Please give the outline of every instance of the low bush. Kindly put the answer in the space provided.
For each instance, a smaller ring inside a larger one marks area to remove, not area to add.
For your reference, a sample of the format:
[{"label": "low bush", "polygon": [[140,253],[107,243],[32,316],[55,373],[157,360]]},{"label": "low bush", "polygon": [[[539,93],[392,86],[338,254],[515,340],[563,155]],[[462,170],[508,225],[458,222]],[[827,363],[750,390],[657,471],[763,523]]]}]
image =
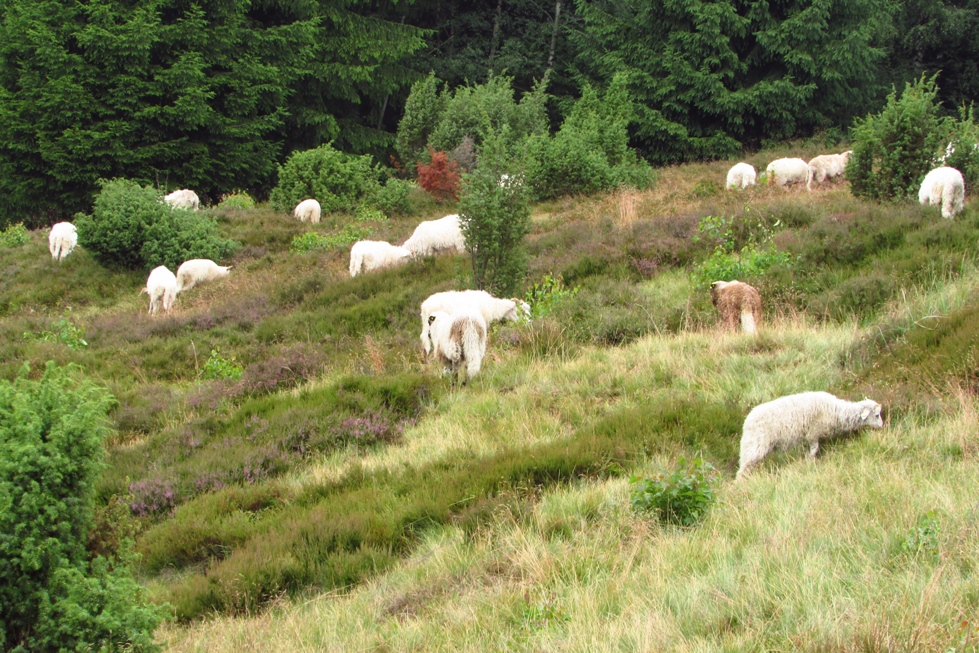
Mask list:
[{"label": "low bush", "polygon": [[410,213],[410,203],[409,198],[411,190],[416,186],[412,182],[390,177],[379,190],[374,200],[378,208],[388,217]]},{"label": "low bush", "polygon": [[174,209],[162,201],[162,195],[156,190],[125,179],[101,181],[101,190],[95,201],[92,215],[80,214],[76,216],[75,224],[78,230],[79,243],[104,265],[120,266],[132,269],[149,269],[163,264],[175,271],[183,261],[197,258],[224,259],[233,253],[239,244],[219,237],[215,221],[205,214],[183,209]]},{"label": "low bush", "polygon": [[217,207],[218,209],[239,210],[245,210],[254,208],[256,204],[255,200],[245,191],[241,190],[236,190],[231,193],[223,195]]},{"label": "low bush", "polygon": [[10,225],[0,232],[0,248],[6,247],[8,248],[17,247],[27,243],[29,239],[28,233],[22,222]]},{"label": "low bush", "polygon": [[438,202],[442,203],[450,200],[454,202],[458,201],[461,178],[458,164],[454,161],[450,161],[444,151],[436,151],[429,147],[429,163],[417,163],[418,184]]},{"label": "low bush", "polygon": [[298,203],[308,198],[315,198],[319,203],[323,212],[353,211],[358,204],[364,201],[373,201],[380,189],[379,174],[368,155],[356,156],[346,154],[337,150],[329,143],[315,149],[292,153],[283,167],[279,165],[278,184],[271,192],[269,200],[272,207],[279,212],[291,213]]},{"label": "low bush", "polygon": [[652,513],[664,524],[683,526],[691,526],[700,520],[715,500],[714,486],[718,480],[718,474],[712,465],[699,457],[689,462],[682,457],[677,460],[678,469],[672,472],[662,472],[650,479],[635,477],[631,478],[632,489],[631,504],[634,509],[641,512]]},{"label": "low bush", "polygon": [[351,245],[356,242],[367,238],[372,235],[373,231],[370,227],[347,224],[339,232],[328,235],[322,235],[311,231],[294,238],[289,248],[293,253],[302,254],[321,249],[330,249],[336,247],[342,247]]}]

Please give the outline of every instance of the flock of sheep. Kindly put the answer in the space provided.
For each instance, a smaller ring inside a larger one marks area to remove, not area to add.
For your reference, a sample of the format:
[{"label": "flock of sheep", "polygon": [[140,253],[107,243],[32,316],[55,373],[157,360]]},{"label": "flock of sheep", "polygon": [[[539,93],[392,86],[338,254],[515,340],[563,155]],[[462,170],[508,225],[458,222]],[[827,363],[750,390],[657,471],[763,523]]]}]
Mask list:
[{"label": "flock of sheep", "polygon": [[[754,407],[743,422],[738,478],[744,477],[774,450],[805,444],[809,457],[816,457],[820,441],[864,428],[882,428],[881,405],[869,399],[852,403],[825,392],[808,392],[786,396]],[[425,354],[439,362],[452,377],[464,383],[479,372],[486,349],[488,326],[497,321],[530,319],[531,307],[521,299],[499,299],[482,290],[444,291],[429,296],[421,305],[421,340]],[[458,215],[449,215],[440,219],[421,222],[401,246],[379,241],[357,241],[350,250],[350,277],[442,252],[463,253],[467,250]],[[183,262],[175,275],[163,265],[152,270],[143,291],[150,297],[149,314],[171,310],[178,295],[200,283],[226,277],[230,269],[205,258]],[[724,327],[755,333],[762,319],[762,302],[758,290],[748,284],[736,280],[713,282],[710,295]],[[798,158],[778,159],[767,165],[768,183],[782,186],[805,183],[807,188],[843,176],[851,151],[819,156],[807,162]],[[944,218],[952,218],[963,209],[964,182],[960,172],[944,165],[929,172],[921,186],[918,200],[925,205],[940,205]],[[49,235],[49,251],[55,260],[62,261],[78,243],[74,225],[64,222],[53,225]],[[754,167],[743,162],[734,165],[727,174],[727,188],[732,189],[755,185],[757,177]],[[319,223],[322,209],[315,199],[306,199],[297,205],[292,214],[302,222]],[[199,209],[200,201],[194,192],[183,188],[166,196],[165,201],[176,208]]]}]

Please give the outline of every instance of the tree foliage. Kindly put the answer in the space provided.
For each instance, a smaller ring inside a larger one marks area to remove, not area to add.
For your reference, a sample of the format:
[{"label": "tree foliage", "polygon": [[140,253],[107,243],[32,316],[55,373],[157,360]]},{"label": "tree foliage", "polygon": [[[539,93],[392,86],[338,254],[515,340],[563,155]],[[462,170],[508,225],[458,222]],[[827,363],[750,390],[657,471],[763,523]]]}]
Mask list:
[{"label": "tree foliage", "polygon": [[270,204],[278,211],[291,212],[298,203],[308,198],[316,199],[325,213],[353,210],[361,201],[375,197],[380,189],[378,178],[379,174],[368,155],[354,156],[341,152],[328,143],[317,148],[300,152],[295,152],[279,170],[277,186],[271,191]]},{"label": "tree foliage", "polygon": [[0,381],[0,646],[5,650],[115,650],[126,647],[137,651],[153,650],[151,635],[160,618],[158,610],[147,607],[124,559],[111,561],[99,557],[91,561],[85,547],[91,524],[95,482],[102,466],[102,440],[108,431],[107,410],[114,399],[103,389],[73,380],[70,370],[49,364],[39,380],[30,380],[26,369],[14,382]]},{"label": "tree foliage", "polygon": [[489,290],[498,296],[513,294],[523,280],[526,268],[526,254],[523,248],[523,240],[530,230],[530,210],[526,186],[519,177],[514,176],[514,170],[519,169],[514,160],[514,151],[507,146],[511,141],[507,126],[499,133],[491,132],[487,134],[480,155],[479,163],[473,172],[463,177],[463,189],[459,204],[460,225],[466,240],[466,246],[472,257],[474,280],[477,288]]},{"label": "tree foliage", "polygon": [[626,74],[637,109],[635,138],[644,156],[656,163],[693,159],[734,156],[746,144],[758,144],[762,138],[786,138],[802,129],[839,123],[865,111],[875,96],[877,65],[886,54],[878,45],[892,6],[884,0],[859,0],[847,4],[824,0],[801,3],[793,0],[707,1],[577,0],[577,10],[585,25],[575,36],[581,51],[581,76],[607,84],[617,72]]}]

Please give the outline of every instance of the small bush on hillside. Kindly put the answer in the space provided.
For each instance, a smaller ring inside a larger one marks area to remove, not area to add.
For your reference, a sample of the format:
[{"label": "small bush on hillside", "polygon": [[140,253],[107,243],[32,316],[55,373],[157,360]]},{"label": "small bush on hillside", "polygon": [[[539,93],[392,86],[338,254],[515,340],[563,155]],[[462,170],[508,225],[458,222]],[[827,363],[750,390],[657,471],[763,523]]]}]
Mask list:
[{"label": "small bush on hillside", "polygon": [[222,196],[217,208],[221,209],[244,210],[254,208],[256,204],[254,199],[245,191],[241,190],[236,190],[231,193]]},{"label": "small bush on hillside", "polygon": [[946,144],[946,150],[951,149],[942,164],[957,169],[964,175],[966,189],[974,189],[979,182],[979,128],[974,119],[973,106],[960,108],[959,121],[952,127],[948,144]]},{"label": "small bush on hillside", "polygon": [[936,153],[944,150],[947,142],[948,122],[939,117],[940,106],[936,100],[938,90],[934,77],[927,80],[923,75],[918,81],[907,83],[899,99],[895,90],[888,96],[886,105],[880,113],[856,120],[852,131],[853,153],[845,173],[855,196],[877,200],[916,198],[921,181],[934,164]]},{"label": "small bush on hillside", "polygon": [[466,240],[466,246],[472,257],[474,281],[477,288],[489,290],[498,297],[512,294],[523,280],[526,268],[526,254],[523,247],[523,240],[530,230],[530,210],[525,183],[500,184],[500,180],[512,163],[507,149],[508,135],[505,128],[502,134],[490,134],[484,142],[479,165],[473,173],[466,176],[459,211],[461,228]]},{"label": "small bush on hillside", "polygon": [[0,247],[18,247],[28,242],[29,238],[27,230],[22,223],[17,223],[9,226],[0,233]]},{"label": "small bush on hillside", "polygon": [[220,347],[211,351],[208,359],[199,372],[199,378],[205,380],[228,379],[233,380],[237,380],[241,379],[243,372],[243,367],[237,363],[235,357],[226,358],[220,354]]},{"label": "small bush on hillside", "polygon": [[77,349],[88,346],[88,342],[84,338],[84,328],[75,324],[70,318],[70,308],[65,310],[64,316],[52,324],[51,330],[45,330],[35,335],[28,332],[24,333],[24,340],[34,340],[46,342],[58,342],[72,349]]},{"label": "small bush on hillside", "polygon": [[379,189],[374,201],[378,208],[388,217],[407,214],[410,210],[409,197],[411,191],[414,186],[412,182],[392,177]]},{"label": "small bush on hillside", "polygon": [[418,184],[438,202],[445,202],[446,200],[457,201],[461,180],[458,164],[454,161],[450,161],[445,152],[433,150],[430,146],[429,151],[430,164],[424,164],[420,162],[417,165]]},{"label": "small bush on hillside", "polygon": [[116,265],[132,269],[147,268],[163,265],[175,270],[183,261],[196,258],[224,259],[238,247],[236,242],[219,238],[216,221],[203,214],[183,209],[174,209],[162,201],[162,195],[154,188],[140,186],[137,182],[124,179],[101,181],[102,188],[96,199],[91,215],[79,214],[75,220],[80,244],[88,250],[104,265]]},{"label": "small bush on hillside", "polygon": [[328,249],[350,245],[358,241],[368,238],[374,231],[369,227],[347,224],[339,232],[329,235],[321,235],[314,232],[310,232],[293,238],[290,247],[292,253],[303,254],[318,249]]},{"label": "small bush on hillside", "polygon": [[568,288],[560,278],[547,273],[540,282],[534,284],[526,293],[525,300],[531,306],[532,317],[536,319],[549,315],[557,305],[566,300],[574,297],[579,292],[579,287]]},{"label": "small bush on hillside", "polygon": [[602,98],[588,85],[555,136],[539,133],[528,140],[528,168],[526,178],[538,198],[543,199],[578,193],[590,194],[622,186],[644,189],[652,183],[652,170],[629,146],[628,124],[633,120],[633,104],[628,94],[624,76],[616,76]]},{"label": "small bush on hillside", "polygon": [[101,388],[75,381],[70,370],[49,364],[38,381],[28,379],[26,367],[14,382],[0,381],[0,534],[0,642],[5,650],[154,650],[151,635],[160,619],[159,611],[146,605],[130,572],[128,557],[110,561],[100,557],[91,560],[86,548],[93,521],[94,485],[102,465],[103,439],[108,433],[106,413],[113,398]]},{"label": "small bush on hillside", "polygon": [[676,462],[681,469],[668,473],[662,472],[650,480],[632,476],[631,481],[633,487],[631,501],[632,507],[639,512],[654,513],[661,523],[682,526],[692,526],[705,514],[715,500],[714,486],[719,476],[714,467],[700,457],[688,462],[681,456]]},{"label": "small bush on hillside", "polygon": [[298,203],[308,198],[316,198],[324,213],[353,210],[363,200],[373,200],[380,188],[378,178],[379,174],[372,164],[370,155],[354,156],[337,151],[330,143],[317,148],[292,154],[283,166],[279,166],[278,183],[270,195],[270,204],[277,211],[291,213]]},{"label": "small bush on hillside", "polygon": [[777,251],[773,243],[774,234],[782,225],[777,219],[773,222],[747,211],[743,216],[705,216],[698,225],[697,235],[693,237],[694,242],[706,241],[715,243],[714,251],[694,269],[693,278],[698,284],[709,284],[718,280],[729,280],[760,276],[773,266],[788,266],[792,260],[790,253]]}]

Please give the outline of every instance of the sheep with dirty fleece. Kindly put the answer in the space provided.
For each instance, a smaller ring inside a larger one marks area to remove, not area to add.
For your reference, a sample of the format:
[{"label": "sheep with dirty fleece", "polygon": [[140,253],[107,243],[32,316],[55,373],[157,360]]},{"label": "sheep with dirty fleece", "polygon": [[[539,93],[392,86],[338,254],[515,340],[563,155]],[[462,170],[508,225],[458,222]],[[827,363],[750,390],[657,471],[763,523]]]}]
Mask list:
[{"label": "sheep with dirty fleece", "polygon": [[358,241],[351,247],[349,270],[350,276],[355,277],[361,273],[398,265],[408,262],[413,256],[412,252],[405,248],[382,241]]},{"label": "sheep with dirty fleece", "polygon": [[63,261],[73,250],[77,243],[78,237],[76,228],[72,223],[66,222],[60,222],[52,226],[48,236],[49,246],[49,251],[53,259],[59,262]]},{"label": "sheep with dirty fleece", "polygon": [[180,189],[169,194],[164,197],[165,202],[174,209],[188,209],[196,211],[199,210],[200,202],[198,195],[194,191],[187,189]]},{"label": "sheep with dirty fleece", "polygon": [[812,183],[821,184],[830,179],[843,176],[850,157],[853,154],[852,149],[839,154],[820,155],[810,160],[808,164],[808,172],[806,182],[807,186],[807,190],[812,191]]},{"label": "sheep with dirty fleece", "polygon": [[961,172],[954,168],[943,166],[930,171],[923,180],[919,190],[919,202],[923,205],[940,206],[942,218],[951,219],[963,210],[965,194],[964,181]]},{"label": "sheep with dirty fleece", "polygon": [[728,328],[736,330],[739,324],[744,332],[755,334],[762,319],[762,304],[760,294],[757,289],[746,283],[735,280],[729,282],[723,281],[715,281],[711,286],[711,297],[713,305],[717,308],[722,322]]},{"label": "sheep with dirty fleece", "polygon": [[809,169],[808,162],[800,158],[782,158],[775,160],[768,164],[766,171],[768,175],[768,183],[783,186],[806,183]]},{"label": "sheep with dirty fleece", "polygon": [[439,311],[450,313],[470,309],[478,310],[487,325],[500,321],[515,321],[522,315],[529,318],[531,310],[529,304],[516,298],[505,299],[497,298],[484,290],[465,290],[463,291],[445,291],[431,295],[421,305],[421,313],[422,327],[421,338],[426,354],[431,353],[431,341],[429,337],[430,316]]},{"label": "sheep with dirty fleece", "polygon": [[465,239],[462,233],[458,214],[452,214],[437,220],[421,222],[415,229],[411,237],[401,245],[418,256],[426,256],[436,254],[442,250],[446,250],[457,253],[465,253]]},{"label": "sheep with dirty fleece", "polygon": [[179,266],[176,276],[178,294],[190,289],[196,285],[204,282],[211,281],[226,277],[229,273],[231,266],[220,266],[210,259],[193,259],[184,262]]},{"label": "sheep with dirty fleece", "polygon": [[775,449],[786,449],[802,444],[807,445],[809,458],[817,456],[820,441],[868,428],[878,429],[883,427],[880,404],[868,398],[858,402],[844,400],[826,392],[805,392],[779,398],[757,406],[751,410],[744,422],[740,450],[740,463],[737,478],[744,477]]},{"label": "sheep with dirty fleece", "polygon": [[149,294],[150,301],[148,313],[152,315],[156,314],[162,306],[164,312],[170,313],[178,293],[176,276],[165,266],[158,266],[152,270],[148,277],[146,287],[140,292]]},{"label": "sheep with dirty fleece", "polygon": [[726,188],[730,190],[737,189],[743,189],[751,185],[755,185],[757,176],[755,168],[750,164],[743,162],[738,162],[728,171],[726,179]]},{"label": "sheep with dirty fleece", "polygon": [[321,219],[321,207],[317,200],[313,199],[307,199],[300,202],[295,208],[293,214],[301,222],[309,222],[313,224],[319,223]]},{"label": "sheep with dirty fleece", "polygon": [[443,365],[452,376],[453,382],[458,379],[464,384],[480,371],[482,359],[485,355],[487,326],[480,312],[474,308],[463,308],[454,313],[436,311],[429,316],[428,321],[429,347],[437,361]]}]

